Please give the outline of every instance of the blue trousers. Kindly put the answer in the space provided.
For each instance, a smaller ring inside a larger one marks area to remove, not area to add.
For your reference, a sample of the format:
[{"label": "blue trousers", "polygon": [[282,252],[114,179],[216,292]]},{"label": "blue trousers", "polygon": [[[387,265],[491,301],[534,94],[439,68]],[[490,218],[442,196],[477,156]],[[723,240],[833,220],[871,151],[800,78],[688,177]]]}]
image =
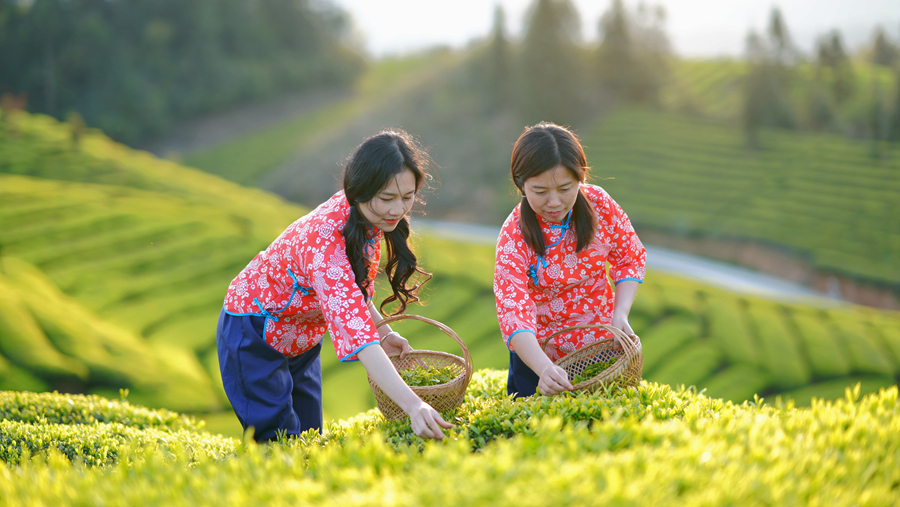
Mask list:
[{"label": "blue trousers", "polygon": [[527,397],[536,393],[539,380],[539,376],[519,358],[516,353],[510,352],[509,372],[508,376],[507,389],[508,395],[515,395],[515,398]]},{"label": "blue trousers", "polygon": [[323,420],[322,409],[322,383],[320,357],[321,343],[299,356],[290,358],[270,346],[264,339],[265,317],[253,315],[234,316],[222,310],[217,327],[217,350],[224,389],[235,412],[245,431],[251,426],[255,429],[254,438],[258,443],[275,439],[280,432],[290,435],[297,435],[309,429],[321,430]]}]

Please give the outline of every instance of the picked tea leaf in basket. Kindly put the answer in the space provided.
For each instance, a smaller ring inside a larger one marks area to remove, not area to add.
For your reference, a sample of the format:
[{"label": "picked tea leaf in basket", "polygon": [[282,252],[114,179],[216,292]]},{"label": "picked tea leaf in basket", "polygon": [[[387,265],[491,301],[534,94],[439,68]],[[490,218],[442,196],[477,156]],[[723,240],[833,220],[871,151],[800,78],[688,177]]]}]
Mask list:
[{"label": "picked tea leaf in basket", "polygon": [[[404,380],[417,396],[437,410],[443,411],[455,408],[463,402],[465,393],[473,372],[471,356],[463,341],[447,326],[437,321],[416,315],[401,315],[386,318],[376,324],[376,328],[386,324],[406,319],[417,320],[433,325],[455,340],[462,350],[463,357],[441,351],[421,350],[413,350],[402,360],[398,354],[389,357]],[[408,416],[374,381],[370,375],[368,379],[379,409],[386,419],[393,420],[401,419]],[[426,385],[412,385],[421,383]]]},{"label": "picked tea leaf in basket", "polygon": [[614,385],[627,386],[637,386],[641,380],[643,361],[642,350],[639,338],[635,335],[630,336],[614,326],[603,324],[589,324],[568,327],[554,333],[545,339],[540,345],[544,351],[554,337],[580,329],[595,328],[603,329],[613,334],[621,345],[621,349],[617,349],[615,338],[608,338],[589,344],[558,360],[555,364],[566,370],[576,392],[584,390],[594,392],[602,386]]}]

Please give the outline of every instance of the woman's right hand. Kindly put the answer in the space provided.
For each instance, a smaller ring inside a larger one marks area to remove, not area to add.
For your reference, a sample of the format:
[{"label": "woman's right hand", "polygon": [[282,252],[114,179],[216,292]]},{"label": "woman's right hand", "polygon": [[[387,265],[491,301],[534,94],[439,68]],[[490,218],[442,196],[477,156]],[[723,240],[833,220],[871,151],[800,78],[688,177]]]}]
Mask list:
[{"label": "woman's right hand", "polygon": [[443,439],[445,436],[441,428],[447,429],[452,428],[452,424],[445,421],[435,409],[423,401],[421,401],[408,412],[410,419],[413,432],[418,436],[422,438]]},{"label": "woman's right hand", "polygon": [[547,396],[553,396],[565,391],[571,390],[575,387],[569,382],[567,372],[562,368],[554,364],[550,364],[544,369],[540,375],[538,386],[538,393]]}]

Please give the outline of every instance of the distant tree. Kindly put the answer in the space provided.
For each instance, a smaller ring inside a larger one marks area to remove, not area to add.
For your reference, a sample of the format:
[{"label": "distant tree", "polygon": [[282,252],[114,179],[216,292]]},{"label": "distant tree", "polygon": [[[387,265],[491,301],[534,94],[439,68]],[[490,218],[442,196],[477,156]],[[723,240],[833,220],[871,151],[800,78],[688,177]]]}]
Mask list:
[{"label": "distant tree", "polygon": [[856,88],[855,77],[851,61],[844,48],[841,36],[837,29],[818,41],[817,48],[817,57],[816,62],[818,75],[826,74],[835,102],[839,105],[847,101],[853,94]]},{"label": "distant tree", "polygon": [[661,6],[651,7],[641,4],[635,12],[629,12],[621,0],[614,0],[610,8],[601,18],[598,24],[600,43],[597,52],[597,77],[601,86],[613,92],[620,97],[637,102],[655,102],[658,97],[658,93],[667,70],[667,62],[670,52],[670,46],[664,28],[666,13]]},{"label": "distant tree", "polygon": [[784,18],[779,9],[776,7],[772,10],[768,27],[769,53],[771,62],[778,66],[785,68],[794,64],[799,58],[799,52],[793,42]]},{"label": "distant tree", "polygon": [[597,68],[600,82],[614,92],[621,95],[625,95],[634,80],[633,76],[636,58],[630,31],[630,25],[627,13],[622,0],[614,0],[609,10],[603,14],[598,25],[601,42],[598,49],[598,63]]},{"label": "distant tree", "polygon": [[880,26],[876,28],[872,47],[871,62],[877,65],[892,67],[900,58],[900,49],[889,40],[883,28]]},{"label": "distant tree", "polygon": [[794,129],[798,125],[796,113],[789,99],[788,92],[790,82],[792,78],[792,65],[799,58],[799,54],[793,47],[787,28],[778,9],[773,9],[767,39],[763,38],[754,32],[748,34],[746,46],[746,56],[750,69],[744,80],[742,117],[745,133],[749,146],[753,148],[760,148],[759,131],[762,127],[770,127]]},{"label": "distant tree", "polygon": [[890,115],[887,120],[886,131],[886,137],[891,141],[896,142],[900,142],[900,71],[898,71],[894,83],[894,94],[893,108]]},{"label": "distant tree", "polygon": [[164,131],[171,122],[247,100],[317,85],[347,84],[363,69],[363,57],[347,43],[347,17],[327,0],[17,0],[0,0],[0,93],[27,93],[30,110],[63,118],[72,111],[78,112],[89,126],[98,127],[117,140],[135,143]]},{"label": "distant tree", "polygon": [[487,87],[488,98],[492,107],[500,109],[506,106],[510,102],[511,87],[510,82],[512,69],[510,45],[506,35],[504,10],[499,3],[495,8],[493,26],[486,56],[486,62],[485,75]]},{"label": "distant tree", "polygon": [[528,122],[551,121],[564,124],[571,123],[577,118],[584,94],[584,76],[579,60],[580,21],[577,11],[569,0],[536,0],[530,9],[522,48],[523,96],[524,102],[522,108]]},{"label": "distant tree", "polygon": [[76,150],[80,148],[82,139],[83,139],[86,133],[86,126],[81,115],[76,112],[73,112],[68,115],[67,120],[70,130],[71,149]]},{"label": "distant tree", "polygon": [[820,131],[829,129],[835,126],[837,119],[836,109],[830,92],[818,77],[811,84],[809,90],[808,102],[809,126],[814,130]]}]

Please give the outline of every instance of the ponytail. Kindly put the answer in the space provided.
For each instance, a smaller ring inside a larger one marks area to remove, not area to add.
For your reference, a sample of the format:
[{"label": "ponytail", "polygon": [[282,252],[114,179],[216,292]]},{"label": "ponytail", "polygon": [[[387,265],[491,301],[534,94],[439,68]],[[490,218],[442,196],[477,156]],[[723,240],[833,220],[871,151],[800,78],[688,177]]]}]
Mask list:
[{"label": "ponytail", "polygon": [[[419,301],[418,292],[422,285],[430,279],[432,275],[424,271],[417,266],[417,258],[408,245],[408,238],[410,233],[409,222],[405,216],[398,223],[394,230],[384,233],[387,249],[388,258],[385,268],[385,272],[390,282],[392,294],[383,300],[379,308],[384,314],[384,307],[391,302],[399,301],[399,308],[392,315],[404,312],[409,301],[415,302]],[[414,273],[418,273],[426,277],[420,282],[411,287],[407,287],[407,283]]]},{"label": "ponytail", "polygon": [[369,299],[368,290],[372,282],[368,278],[369,265],[370,263],[366,257],[365,252],[366,246],[367,224],[365,219],[361,215],[356,206],[351,206],[349,216],[346,224],[342,232],[345,242],[346,254],[349,260],[354,275],[355,281],[367,302]]}]

